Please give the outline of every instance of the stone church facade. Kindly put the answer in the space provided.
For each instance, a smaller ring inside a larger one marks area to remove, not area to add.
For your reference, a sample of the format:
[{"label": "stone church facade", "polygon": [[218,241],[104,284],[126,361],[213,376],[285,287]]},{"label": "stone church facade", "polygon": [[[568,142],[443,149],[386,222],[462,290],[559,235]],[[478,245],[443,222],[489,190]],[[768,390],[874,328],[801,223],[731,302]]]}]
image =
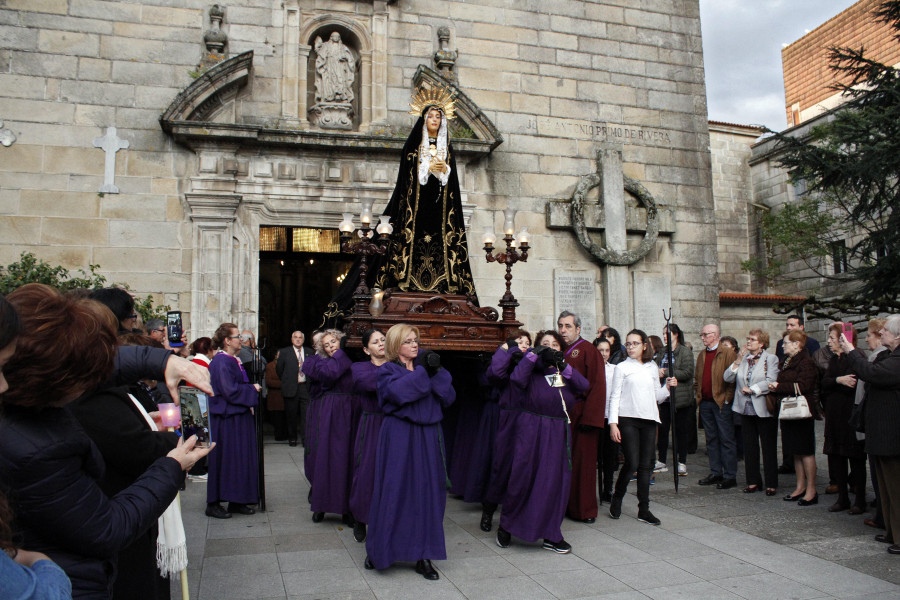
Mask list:
[{"label": "stone church facade", "polygon": [[[264,328],[266,304],[272,300],[260,279],[261,236],[272,228],[335,231],[345,211],[358,215],[361,201],[373,198],[379,215],[394,186],[400,150],[413,122],[407,102],[418,86],[454,85],[459,93],[458,116],[452,130],[476,286],[481,304],[495,306],[505,289],[502,269],[485,261],[480,239],[486,226],[500,232],[505,207],[517,209],[516,230],[526,225],[532,236],[528,261],[514,266],[512,290],[519,302],[518,317],[531,330],[553,326],[558,310],[575,307],[586,314],[586,338],[597,324],[608,322],[623,332],[636,325],[658,335],[665,306],[688,333],[720,317],[720,291],[740,291],[750,283],[732,267],[720,268],[720,257],[753,251],[745,242],[723,243],[716,230],[731,217],[714,200],[698,2],[478,0],[241,0],[214,6],[198,0],[6,0],[0,14],[0,265],[14,261],[23,250],[72,269],[99,263],[104,274],[185,313],[191,336],[209,335],[220,321],[233,321],[251,329]],[[341,93],[322,91],[317,61],[337,32],[344,64],[353,66]],[[620,264],[603,263],[611,254],[624,259]]]}]

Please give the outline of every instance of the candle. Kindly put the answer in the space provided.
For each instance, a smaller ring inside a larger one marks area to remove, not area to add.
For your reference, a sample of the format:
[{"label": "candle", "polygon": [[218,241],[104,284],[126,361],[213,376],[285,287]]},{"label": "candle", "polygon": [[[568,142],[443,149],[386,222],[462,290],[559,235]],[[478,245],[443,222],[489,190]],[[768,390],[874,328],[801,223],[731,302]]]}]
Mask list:
[{"label": "candle", "polygon": [[171,403],[158,404],[163,426],[169,428],[176,428],[180,426],[180,421],[181,417],[180,410],[175,404]]}]

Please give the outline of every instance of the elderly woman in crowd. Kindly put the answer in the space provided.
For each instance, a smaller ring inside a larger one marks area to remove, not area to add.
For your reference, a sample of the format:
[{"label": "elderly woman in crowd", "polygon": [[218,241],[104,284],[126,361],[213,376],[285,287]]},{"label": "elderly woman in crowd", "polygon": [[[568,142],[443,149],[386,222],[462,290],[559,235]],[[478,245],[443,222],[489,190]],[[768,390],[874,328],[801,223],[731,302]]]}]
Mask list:
[{"label": "elderly woman in crowd", "polygon": [[609,435],[616,443],[621,443],[625,457],[625,462],[618,475],[609,511],[610,517],[614,519],[620,518],[623,499],[632,473],[637,472],[638,520],[656,526],[660,525],[660,520],[649,511],[649,485],[654,465],[656,433],[659,421],[658,404],[670,397],[670,389],[678,386],[677,378],[671,377],[666,379],[666,386],[660,386],[658,366],[652,360],[652,350],[647,333],[636,329],[627,333],[625,346],[628,358],[616,367],[622,372],[621,386],[612,393],[609,414]]},{"label": "elderly woman in crowd", "polygon": [[801,506],[807,506],[819,503],[815,485],[816,473],[815,448],[815,418],[817,414],[817,408],[812,400],[818,377],[816,367],[806,348],[807,334],[799,328],[785,333],[783,338],[784,360],[780,366],[777,380],[768,384],[777,408],[783,398],[796,396],[796,390],[807,399],[812,416],[804,419],[788,420],[781,420],[782,436],[782,445],[786,454],[793,455],[796,475],[796,486],[794,491],[782,498],[786,501],[796,501]]},{"label": "elderly woman in crowd", "polygon": [[318,407],[315,416],[316,422],[309,427],[309,431],[313,436],[309,443],[311,447],[309,452],[313,454],[314,472],[317,476],[312,486],[311,500],[312,520],[317,523],[322,521],[326,513],[341,514],[343,523],[353,525],[349,504],[351,477],[352,386],[351,368],[352,362],[341,347],[343,332],[329,328],[324,332],[315,350],[319,360],[303,362],[302,371],[319,389]]},{"label": "elderly woman in crowd", "polygon": [[[882,343],[881,335],[886,319],[882,318],[874,318],[869,321],[867,330],[866,341],[869,351],[868,359],[870,363],[879,359],[882,355],[889,356],[891,351]],[[864,524],[877,529],[884,529],[884,524],[877,479],[875,472],[874,461],[870,456],[869,463],[869,471],[875,497],[875,513],[873,517],[864,519]],[[855,402],[858,405],[862,403],[866,395],[867,385],[863,382],[857,382]],[[865,434],[858,431],[858,439],[865,440]]]},{"label": "elderly woman in crowd", "polygon": [[[210,426],[211,437],[219,446],[218,451],[210,455],[209,466],[206,515],[215,518],[230,518],[233,512],[246,515],[256,514],[252,506],[259,502],[257,448],[253,409],[258,405],[260,385],[251,383],[238,355],[241,349],[241,341],[237,325],[223,322],[216,331],[212,339],[214,347],[221,350],[213,357],[209,368],[214,395],[209,398]],[[220,505],[222,501],[229,501],[227,510]]]},{"label": "elderly woman in crowd", "polygon": [[[0,394],[3,412],[0,422],[0,488],[16,491],[11,501],[24,547],[46,554],[68,573],[75,598],[105,599],[110,597],[117,553],[151,527],[176,496],[183,473],[210,450],[194,448],[194,437],[157,459],[135,481],[113,497],[106,496],[98,482],[105,469],[103,460],[66,405],[80,397],[91,394],[111,375],[117,350],[117,320],[107,308],[92,300],[67,298],[48,286],[29,283],[10,294],[8,300],[22,320],[22,334],[0,349],[0,361],[10,389]],[[6,311],[0,307],[0,321],[6,321]]]},{"label": "elderly woman in crowd", "polygon": [[[846,353],[841,345],[842,328],[840,322],[829,326],[827,341],[830,350],[834,353],[821,380],[821,397],[825,410],[824,452],[830,458],[829,467],[838,488],[838,498],[830,508],[829,512],[838,512],[850,509],[851,514],[862,514],[866,508],[866,462],[864,445],[856,436],[856,431],[848,424],[855,405],[857,378],[850,370],[850,359],[852,355],[864,356],[856,347],[857,337],[855,329],[851,329],[851,342],[855,349]],[[848,481],[851,475],[850,487],[856,498],[852,508],[848,491]]]},{"label": "elderly woman in crowd", "polygon": [[441,367],[440,357],[434,352],[418,350],[419,331],[416,327],[402,323],[391,327],[386,334],[385,355],[388,361],[379,368],[377,386],[379,404],[385,414],[377,447],[373,496],[369,513],[369,528],[366,544],[367,555],[364,565],[366,569],[386,569],[396,562],[416,562],[415,571],[430,581],[440,579],[430,560],[446,558],[443,522],[446,500],[447,477],[441,428],[443,409],[455,402],[455,392],[449,372]]},{"label": "elderly woman in crowd", "polygon": [[[865,449],[874,462],[886,532],[875,537],[877,541],[890,544],[887,551],[892,554],[900,554],[900,436],[898,432],[900,428],[900,315],[890,315],[880,332],[882,343],[890,350],[890,354],[881,353],[872,364],[860,355],[849,356],[850,368],[868,387],[864,408],[865,438]],[[841,345],[844,352],[850,353],[854,347],[842,334]]]},{"label": "elderly woman in crowd", "polygon": [[735,394],[732,410],[742,416],[745,468],[747,487],[743,488],[743,493],[753,493],[761,490],[763,482],[760,472],[760,448],[762,452],[765,477],[765,492],[767,496],[775,496],[778,481],[777,444],[777,410],[768,385],[777,381],[779,370],[777,357],[767,351],[769,344],[769,334],[761,329],[754,329],[749,332],[745,345],[741,349],[736,359],[724,373],[724,381],[735,384]]},{"label": "elderly woman in crowd", "polygon": [[[535,348],[526,353],[511,375],[511,385],[517,389],[516,403],[522,411],[517,422],[517,435],[514,442],[512,466],[507,492],[502,503],[501,517],[497,535],[497,544],[504,548],[510,545],[512,534],[528,542],[543,539],[543,548],[562,554],[571,553],[571,545],[564,540],[560,527],[564,517],[570,491],[572,471],[569,432],[569,412],[576,400],[576,396],[590,386],[584,377],[565,362],[562,350],[566,343],[556,331],[544,331],[537,334]],[[558,375],[565,385],[556,388],[549,379]]]}]

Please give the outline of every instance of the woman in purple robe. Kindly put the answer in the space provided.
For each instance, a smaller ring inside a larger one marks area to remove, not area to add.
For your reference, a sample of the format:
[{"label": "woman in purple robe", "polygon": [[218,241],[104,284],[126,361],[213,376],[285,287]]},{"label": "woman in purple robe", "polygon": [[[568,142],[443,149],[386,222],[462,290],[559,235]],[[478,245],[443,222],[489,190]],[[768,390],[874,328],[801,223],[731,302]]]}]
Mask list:
[{"label": "woman in purple robe", "polygon": [[375,481],[369,515],[365,568],[385,569],[397,562],[416,562],[416,572],[433,581],[440,578],[430,560],[446,558],[443,522],[448,484],[440,422],[443,416],[443,409],[455,401],[455,392],[450,374],[440,366],[440,357],[432,351],[418,352],[418,328],[402,323],[389,328],[386,338],[386,363],[379,368],[377,380],[377,396],[384,415],[376,454]]},{"label": "woman in purple robe", "polygon": [[[304,445],[304,471],[310,486],[308,498],[311,502],[314,468],[314,438],[318,421],[318,414],[319,400],[321,396],[321,387],[317,381],[307,379],[307,388],[310,398],[308,406],[305,425],[306,431],[306,441]],[[313,332],[312,340],[313,348],[317,348],[321,346],[322,331],[318,330]],[[305,359],[304,363],[310,361],[315,363],[322,359],[318,354],[312,354]]]},{"label": "woman in purple robe", "polygon": [[[210,453],[208,461],[207,504],[206,515],[215,518],[229,518],[234,513],[252,515],[256,511],[251,507],[259,502],[256,431],[253,410],[259,403],[259,385],[250,383],[246,372],[237,356],[241,348],[241,343],[238,326],[232,323],[224,323],[219,326],[212,339],[214,347],[222,350],[210,361],[209,372],[214,395],[209,397],[210,433],[212,439],[216,444],[216,450]],[[227,510],[220,505],[221,501],[228,501]]]},{"label": "woman in purple robe", "polygon": [[494,437],[489,478],[482,502],[483,510],[480,525],[482,531],[488,532],[492,530],[493,516],[506,491],[511,467],[512,449],[516,434],[515,425],[519,410],[511,407],[512,402],[519,393],[509,385],[509,375],[532,343],[532,338],[530,332],[520,329],[514,332],[507,341],[496,350],[485,374],[487,381],[496,391],[497,400],[496,409],[499,413]]},{"label": "woman in purple robe", "polygon": [[378,403],[376,384],[379,367],[386,362],[385,351],[385,334],[379,329],[371,329],[362,334],[363,351],[370,357],[370,361],[354,363],[351,368],[353,377],[353,391],[361,411],[352,457],[353,466],[350,499],[350,509],[355,521],[354,528],[354,537],[357,542],[363,542],[366,538],[368,518],[374,484],[375,466],[378,439],[384,415]]},{"label": "woman in purple robe", "polygon": [[315,478],[311,485],[311,506],[313,522],[322,522],[325,513],[342,514],[344,524],[352,525],[349,504],[351,473],[351,399],[352,379],[349,375],[352,362],[341,348],[341,341],[344,335],[341,331],[330,329],[325,331],[316,350],[319,360],[304,361],[302,369],[304,374],[319,387],[319,398],[310,432],[310,444]]},{"label": "woman in purple robe", "polygon": [[[588,381],[563,360],[564,341],[556,331],[544,331],[537,334],[535,348],[525,354],[512,373],[510,380],[517,393],[514,397],[521,410],[516,423],[517,430],[507,491],[503,500],[496,544],[504,548],[510,545],[512,535],[529,542],[543,541],[543,548],[562,554],[571,553],[571,545],[562,538],[561,525],[568,502],[572,471],[569,432],[569,413],[576,400],[576,395],[588,388]],[[562,381],[564,386],[556,387]]]}]

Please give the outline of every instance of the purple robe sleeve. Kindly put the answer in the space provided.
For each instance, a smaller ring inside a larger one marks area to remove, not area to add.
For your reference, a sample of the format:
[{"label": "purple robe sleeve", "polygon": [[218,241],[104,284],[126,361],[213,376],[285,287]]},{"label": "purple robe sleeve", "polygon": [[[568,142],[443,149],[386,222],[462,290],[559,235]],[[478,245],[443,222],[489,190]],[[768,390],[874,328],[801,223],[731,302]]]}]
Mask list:
[{"label": "purple robe sleeve", "polygon": [[210,414],[229,415],[242,414],[258,404],[259,395],[254,386],[247,381],[245,376],[236,360],[229,356],[218,355],[211,360],[210,369],[211,384],[215,394],[209,398]]},{"label": "purple robe sleeve", "polygon": [[431,379],[431,391],[434,396],[440,403],[444,407],[450,406],[454,402],[456,397],[455,390],[452,384],[452,377],[446,369],[442,367]]},{"label": "purple robe sleeve", "polygon": [[358,393],[373,394],[376,392],[377,378],[377,369],[372,362],[360,362],[352,364],[351,369],[353,380],[353,391]]},{"label": "purple robe sleeve", "polygon": [[537,359],[537,355],[531,352],[527,352],[523,358],[515,368],[510,378],[511,383],[522,390],[527,389],[530,383],[532,371],[534,371]]},{"label": "purple robe sleeve", "polygon": [[577,395],[587,390],[590,384],[585,377],[571,366],[567,364],[562,373],[562,377],[568,380],[568,384],[571,388],[572,392]]},{"label": "purple robe sleeve", "polygon": [[504,350],[501,345],[495,352],[486,373],[488,382],[494,385],[502,384],[507,382],[509,375],[508,371],[512,356],[515,350],[511,349]]},{"label": "purple robe sleeve", "polygon": [[347,373],[347,371],[351,368],[352,362],[343,350],[339,349],[329,358],[321,358],[316,361],[304,361],[303,370],[304,374],[318,381],[324,387],[330,389],[334,387]]},{"label": "purple robe sleeve", "polygon": [[379,372],[377,383],[379,402],[383,409],[388,410],[392,406],[401,406],[419,401],[428,396],[431,391],[431,384],[430,379],[424,367],[417,366],[414,371],[409,371],[404,367],[387,363]]}]

